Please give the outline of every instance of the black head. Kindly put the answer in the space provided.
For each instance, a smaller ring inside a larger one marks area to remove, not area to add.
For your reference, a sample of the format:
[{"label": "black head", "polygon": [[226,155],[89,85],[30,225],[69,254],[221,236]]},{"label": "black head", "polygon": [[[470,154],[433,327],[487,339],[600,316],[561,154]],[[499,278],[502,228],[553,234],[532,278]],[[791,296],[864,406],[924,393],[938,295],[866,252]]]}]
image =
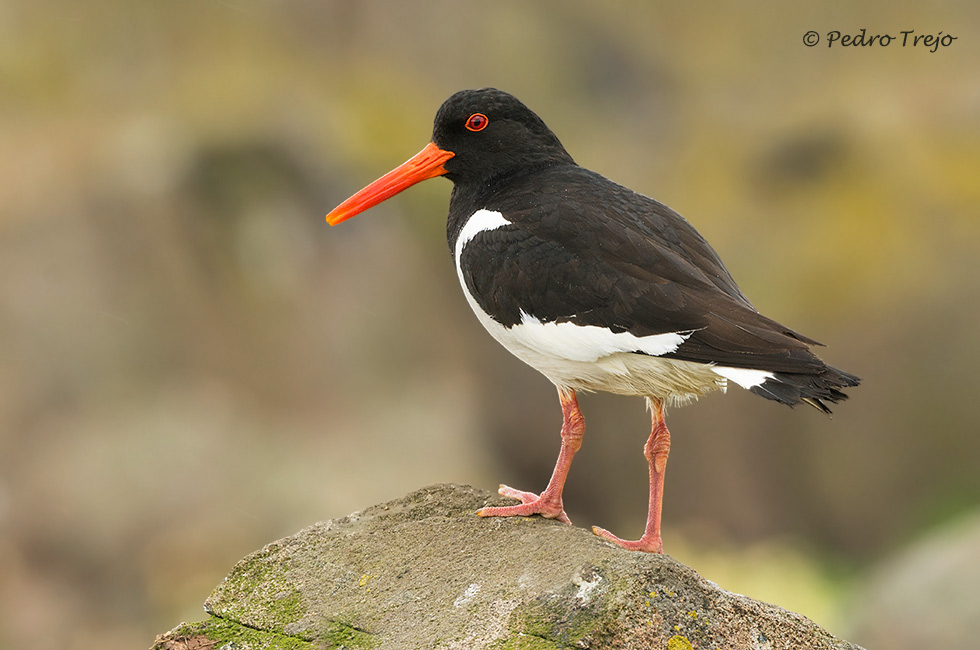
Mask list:
[{"label": "black head", "polygon": [[446,177],[457,184],[477,183],[484,184],[500,178],[558,164],[573,164],[572,159],[554,134],[539,117],[513,96],[500,90],[487,88],[457,92],[444,102],[435,116],[432,142],[442,150],[453,152],[454,156],[445,162]]},{"label": "black head", "polygon": [[415,156],[350,197],[326,216],[328,223],[335,225],[385,200],[422,180],[444,175],[455,183],[454,197],[465,195],[472,197],[492,188],[503,179],[551,166],[575,164],[559,141],[542,120],[513,96],[495,89],[463,90],[450,97],[440,108],[436,115],[432,141]]}]

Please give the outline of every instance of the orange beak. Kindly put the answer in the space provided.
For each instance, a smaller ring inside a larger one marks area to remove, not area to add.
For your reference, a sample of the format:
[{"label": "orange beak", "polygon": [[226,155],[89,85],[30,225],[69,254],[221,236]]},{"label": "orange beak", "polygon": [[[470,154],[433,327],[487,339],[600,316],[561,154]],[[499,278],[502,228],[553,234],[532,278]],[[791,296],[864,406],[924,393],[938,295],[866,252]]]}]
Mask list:
[{"label": "orange beak", "polygon": [[331,225],[336,225],[382,202],[413,185],[421,181],[448,173],[442,164],[456,154],[443,150],[431,142],[417,154],[390,172],[375,181],[352,196],[326,215],[326,221]]}]

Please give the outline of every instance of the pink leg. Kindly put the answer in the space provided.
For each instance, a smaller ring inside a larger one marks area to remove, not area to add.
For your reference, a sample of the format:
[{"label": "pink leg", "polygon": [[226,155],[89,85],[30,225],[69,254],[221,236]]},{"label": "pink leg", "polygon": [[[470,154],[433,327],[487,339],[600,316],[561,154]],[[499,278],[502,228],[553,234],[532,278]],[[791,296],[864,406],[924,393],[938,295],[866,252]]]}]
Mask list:
[{"label": "pink leg", "polygon": [[649,465],[650,488],[648,514],[645,531],[639,540],[633,541],[624,540],[599,527],[592,527],[595,534],[628,550],[635,550],[647,552],[662,553],[663,549],[660,530],[665,469],[670,447],[670,435],[665,422],[662,402],[651,399],[650,403],[652,414],[652,431],[644,447],[644,453]]},{"label": "pink leg", "polygon": [[533,493],[516,490],[502,484],[498,491],[501,495],[520,500],[520,505],[500,507],[485,507],[476,512],[480,516],[527,516],[539,514],[546,518],[557,519],[567,524],[571,523],[563,508],[562,491],[574,454],[580,448],[585,427],[584,418],[579,408],[574,390],[566,388],[559,388],[559,395],[563,412],[563,424],[561,432],[561,449],[551,478],[545,490],[539,495]]}]

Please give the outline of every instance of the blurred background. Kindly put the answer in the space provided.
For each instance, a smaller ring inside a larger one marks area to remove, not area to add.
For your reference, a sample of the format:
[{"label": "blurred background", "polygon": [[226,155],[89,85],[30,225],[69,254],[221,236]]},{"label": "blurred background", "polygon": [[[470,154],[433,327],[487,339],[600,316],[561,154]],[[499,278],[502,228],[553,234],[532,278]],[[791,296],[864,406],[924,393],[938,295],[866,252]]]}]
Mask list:
[{"label": "blurred background", "polygon": [[[820,355],[865,380],[829,419],[812,409],[787,409],[735,388],[669,414],[673,440],[664,518],[666,550],[724,588],[794,609],[867,648],[967,647],[980,622],[980,416],[976,407],[980,354],[980,5],[974,2],[736,3],[704,9],[676,3],[378,1],[212,0],[47,2],[0,2],[0,648],[117,649],[142,647],[183,620],[199,620],[207,594],[243,555],[299,529],[438,482],[543,489],[556,456],[561,415],[553,387],[487,337],[462,298],[443,233],[450,183],[433,179],[335,229],[324,224],[327,210],[428,143],[435,109],[455,90],[492,85],[515,94],[546,120],[579,163],[676,208],[706,236],[759,310],[829,346]],[[645,519],[647,415],[641,400],[588,394],[581,402],[589,427],[564,498],[572,521],[638,537]],[[953,34],[948,48],[803,46],[806,31],[858,33]]]}]

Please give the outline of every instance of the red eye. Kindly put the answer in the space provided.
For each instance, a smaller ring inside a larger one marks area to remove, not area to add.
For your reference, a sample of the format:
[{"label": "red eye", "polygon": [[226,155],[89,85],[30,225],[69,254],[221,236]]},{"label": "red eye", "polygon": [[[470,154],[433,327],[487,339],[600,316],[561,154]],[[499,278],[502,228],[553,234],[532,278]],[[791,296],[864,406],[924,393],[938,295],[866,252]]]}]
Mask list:
[{"label": "red eye", "polygon": [[487,116],[481,113],[475,113],[468,118],[465,124],[466,129],[475,132],[481,131],[487,127],[489,123]]}]

